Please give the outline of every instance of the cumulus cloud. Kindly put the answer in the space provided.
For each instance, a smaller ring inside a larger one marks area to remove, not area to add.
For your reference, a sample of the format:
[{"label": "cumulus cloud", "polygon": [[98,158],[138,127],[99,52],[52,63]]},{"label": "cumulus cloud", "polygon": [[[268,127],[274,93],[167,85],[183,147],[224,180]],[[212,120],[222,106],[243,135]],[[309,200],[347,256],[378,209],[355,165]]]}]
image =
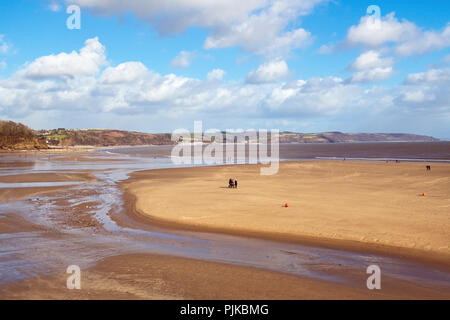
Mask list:
[{"label": "cumulus cloud", "polygon": [[208,73],[207,78],[208,81],[221,80],[222,80],[224,76],[227,73],[223,70],[219,69],[213,69],[212,71]]},{"label": "cumulus cloud", "polygon": [[85,41],[85,45],[79,52],[73,51],[70,53],[62,53],[55,55],[43,56],[26,65],[24,68],[19,71],[20,75],[34,79],[59,78],[72,77],[82,75],[94,75],[99,73],[101,67],[106,65],[105,47],[99,42],[97,37]]},{"label": "cumulus cloud", "polygon": [[191,63],[195,56],[195,54],[194,52],[182,51],[171,61],[171,65],[174,67],[181,68],[185,68],[189,67]]},{"label": "cumulus cloud", "polygon": [[290,76],[290,73],[287,64],[283,59],[279,61],[273,61],[260,65],[256,70],[252,70],[247,76],[247,83],[257,84],[266,83],[270,83],[275,82],[279,80],[284,79]]},{"label": "cumulus cloud", "polygon": [[[29,119],[28,124],[33,125],[45,116],[51,116],[54,122],[47,120],[46,125],[80,127],[108,125],[127,126],[134,129],[141,128],[148,130],[169,130],[178,125],[184,126],[193,119],[205,119],[219,128],[235,127],[238,119],[244,119],[239,125],[249,126],[250,121],[254,127],[276,120],[303,121],[310,119],[328,120],[346,115],[352,119],[351,125],[367,118],[369,114],[383,121],[384,114],[391,118],[393,114],[399,119],[398,123],[406,123],[401,117],[414,115],[419,119],[423,119],[424,112],[444,118],[450,114],[449,79],[450,72],[446,69],[434,70],[410,75],[403,85],[392,88],[362,86],[337,77],[317,78],[270,82],[287,73],[287,66],[283,60],[265,64],[255,70],[255,77],[262,81],[250,83],[235,81],[216,81],[223,78],[224,71],[219,69],[211,71],[205,81],[173,74],[163,75],[152,71],[140,62],[135,61],[107,67],[95,72],[81,72],[75,68],[59,68],[43,77],[30,77],[26,67],[8,78],[0,79],[0,117],[20,120]],[[362,59],[354,63],[354,69],[379,66],[379,57]],[[96,56],[96,52],[104,52],[103,46],[95,38],[87,41],[85,47],[103,48],[99,50],[89,49],[89,56]],[[94,61],[107,61],[105,56]],[[370,125],[377,124],[371,117]],[[55,66],[54,60],[46,65]],[[415,131],[415,125],[411,124],[411,131]],[[361,119],[355,115],[361,113]],[[82,50],[74,56],[81,55]]]},{"label": "cumulus cloud", "polygon": [[148,69],[140,62],[127,62],[119,64],[117,67],[109,67],[105,69],[99,79],[100,83],[109,84],[113,84],[130,83],[134,81],[138,81],[140,79],[148,73]]},{"label": "cumulus cloud", "polygon": [[408,56],[416,54],[422,54],[430,52],[435,50],[439,50],[450,46],[450,23],[441,32],[431,31],[426,31],[421,33],[418,38],[412,39],[412,38],[399,44],[395,49],[396,53],[403,56]]},{"label": "cumulus cloud", "polygon": [[195,26],[208,28],[211,32],[205,41],[204,45],[206,49],[239,46],[245,51],[267,56],[271,58],[285,56],[293,49],[309,44],[313,38],[309,32],[301,28],[292,27],[293,23],[301,16],[309,14],[320,3],[328,2],[329,0],[250,0],[245,1],[235,0],[213,0],[191,1],[177,0],[153,1],[130,0],[125,2],[120,0],[71,0],[72,3],[102,14],[122,14],[131,12],[139,18],[153,25],[163,35],[180,32]]},{"label": "cumulus cloud", "polygon": [[373,16],[365,16],[360,19],[360,23],[358,25],[350,27],[347,36],[347,41],[351,44],[356,45],[360,44],[375,47],[391,42],[407,41],[416,35],[420,32],[419,28],[414,24],[406,20],[400,21],[395,17],[395,13],[391,13],[379,19]]},{"label": "cumulus cloud", "polygon": [[395,17],[395,13],[393,12],[379,19],[372,16],[365,16],[361,18],[359,24],[351,27],[348,31],[346,39],[346,43],[351,46],[355,46],[360,45],[373,48],[377,48],[386,45],[394,45],[393,51],[397,54],[403,56],[408,56],[427,53],[436,50],[442,49],[450,46],[450,25],[447,25],[442,31],[428,30],[425,31],[414,23],[410,22],[405,19],[399,20]]},{"label": "cumulus cloud", "polygon": [[351,71],[355,71],[351,79],[352,82],[363,82],[378,81],[383,80],[388,78],[392,75],[393,71],[392,67],[394,62],[393,58],[380,58],[380,52],[372,50],[370,50],[360,55],[348,68]]},{"label": "cumulus cloud", "polygon": [[374,51],[373,49],[362,54],[350,65],[350,69],[353,70],[358,71],[375,68],[384,68],[392,66],[393,62],[393,58],[380,58],[380,52]]},{"label": "cumulus cloud", "polygon": [[424,72],[416,73],[408,75],[404,82],[404,85],[399,87],[396,93],[395,103],[399,106],[403,106],[409,109],[413,108],[419,111],[433,112],[441,113],[443,117],[450,115],[450,90],[447,89],[450,87],[450,68],[446,68],[444,69],[434,69]]},{"label": "cumulus cloud", "polygon": [[208,49],[213,48],[221,48],[235,46],[241,47],[244,51],[251,52],[273,58],[287,56],[291,50],[303,46],[309,45],[312,40],[311,33],[302,28],[286,30],[289,23],[297,18],[300,14],[310,12],[301,10],[311,9],[318,1],[275,1],[269,6],[255,13],[250,14],[247,19],[235,24],[220,26],[214,30],[209,37],[205,40],[204,47]]},{"label": "cumulus cloud", "polygon": [[224,25],[232,23],[237,20],[245,19],[250,12],[267,4],[269,0],[250,0],[246,1],[232,0],[214,0],[192,1],[178,0],[156,1],[129,0],[125,2],[121,0],[72,0],[69,2],[99,13],[111,15],[117,14],[132,13],[139,18],[149,23],[154,25],[161,34],[168,34],[181,32],[193,26],[208,27],[214,27],[218,25]]},{"label": "cumulus cloud", "polygon": [[406,92],[402,95],[402,99],[404,102],[421,103],[422,103],[428,100],[428,101],[432,101],[434,98],[434,96],[428,96],[421,90],[417,90],[419,91],[410,92]]},{"label": "cumulus cloud", "polygon": [[341,78],[335,77],[327,77],[323,78],[313,78],[306,80],[297,80],[274,88],[268,96],[263,102],[264,107],[268,115],[276,117],[307,116],[319,115],[326,116],[330,116],[342,112],[359,105],[364,98],[364,94],[359,86],[346,84]]},{"label": "cumulus cloud", "polygon": [[437,82],[442,84],[450,82],[450,68],[443,69],[433,69],[425,72],[417,73],[412,74],[408,75],[405,81],[405,84],[412,85],[424,85]]},{"label": "cumulus cloud", "polygon": [[384,68],[376,68],[368,70],[365,70],[357,72],[351,77],[351,81],[354,82],[370,82],[379,81],[387,79],[391,77],[393,72],[392,67],[388,67]]}]

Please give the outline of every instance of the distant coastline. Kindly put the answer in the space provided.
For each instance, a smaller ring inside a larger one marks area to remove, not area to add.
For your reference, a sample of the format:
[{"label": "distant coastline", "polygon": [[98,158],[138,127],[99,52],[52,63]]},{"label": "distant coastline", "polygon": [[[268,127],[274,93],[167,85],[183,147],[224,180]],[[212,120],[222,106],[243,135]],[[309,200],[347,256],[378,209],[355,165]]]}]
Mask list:
[{"label": "distant coastline", "polygon": [[[5,151],[24,150],[42,150],[46,149],[57,150],[72,148],[124,147],[158,145],[174,145],[178,142],[171,141],[171,133],[146,133],[131,131],[108,129],[68,129],[62,128],[47,130],[33,130],[19,123],[15,123],[11,121],[1,121],[0,136],[0,149]],[[412,134],[396,133],[352,133],[332,132],[312,133],[280,132],[279,137],[279,143],[306,144],[323,144],[356,143],[395,142],[436,142],[442,140],[429,136]],[[200,142],[193,136],[191,142]],[[224,138],[228,134],[224,132]]]}]

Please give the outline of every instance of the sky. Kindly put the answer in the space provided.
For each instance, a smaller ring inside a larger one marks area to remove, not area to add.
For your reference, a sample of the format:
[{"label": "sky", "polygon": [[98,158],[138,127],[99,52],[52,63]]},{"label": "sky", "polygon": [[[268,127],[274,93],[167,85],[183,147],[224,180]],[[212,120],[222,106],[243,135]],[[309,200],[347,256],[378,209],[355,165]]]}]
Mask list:
[{"label": "sky", "polygon": [[450,140],[450,0],[370,0],[168,0],[164,1],[122,0],[1,0],[0,5],[0,118],[21,122],[35,129],[64,128],[109,128],[150,132],[170,132],[179,128],[193,129],[194,120],[202,120],[204,129],[278,129],[282,131],[311,132],[339,131],[346,132],[412,133],[429,135]]}]

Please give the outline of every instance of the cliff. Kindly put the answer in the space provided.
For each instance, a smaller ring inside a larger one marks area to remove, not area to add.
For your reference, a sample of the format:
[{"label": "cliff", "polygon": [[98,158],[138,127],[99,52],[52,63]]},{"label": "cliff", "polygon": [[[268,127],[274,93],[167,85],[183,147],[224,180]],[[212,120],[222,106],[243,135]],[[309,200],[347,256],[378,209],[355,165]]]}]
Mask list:
[{"label": "cliff", "polygon": [[20,123],[16,123],[12,121],[4,121],[0,120],[0,150],[25,150],[44,149],[48,149],[48,147],[44,140],[38,139],[34,131],[24,125]]}]

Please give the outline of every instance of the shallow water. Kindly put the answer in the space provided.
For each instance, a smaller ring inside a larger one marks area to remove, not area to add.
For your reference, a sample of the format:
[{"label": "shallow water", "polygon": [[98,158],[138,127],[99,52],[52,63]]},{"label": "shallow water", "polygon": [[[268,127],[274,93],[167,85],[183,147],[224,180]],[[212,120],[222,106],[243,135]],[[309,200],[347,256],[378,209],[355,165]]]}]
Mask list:
[{"label": "shallow water", "polygon": [[0,183],[0,188],[16,188],[45,187],[69,186],[72,185],[80,184],[83,182],[73,181],[71,182],[32,182],[12,183]]},{"label": "shallow water", "polygon": [[[89,155],[94,161],[60,161],[58,155],[51,157],[47,155],[25,156],[12,154],[0,157],[0,174],[15,174],[82,171],[95,171],[96,182],[77,182],[52,195],[32,197],[26,200],[9,203],[0,203],[0,220],[5,213],[15,213],[33,223],[44,226],[47,231],[22,232],[9,234],[0,234],[0,284],[38,275],[65,272],[66,266],[74,264],[79,265],[82,269],[91,266],[101,259],[113,255],[131,253],[155,253],[256,267],[330,281],[348,283],[354,280],[344,276],[327,272],[328,268],[351,269],[366,275],[366,268],[373,263],[379,265],[383,275],[401,278],[450,290],[450,273],[420,263],[380,255],[368,254],[296,244],[217,234],[171,230],[143,225],[136,221],[127,221],[130,227],[120,227],[112,217],[127,218],[124,211],[122,193],[117,183],[127,178],[131,171],[174,167],[169,156],[171,147],[141,147],[137,148],[100,150],[99,156],[95,154]],[[86,203],[86,212],[102,224],[104,230],[92,228],[77,228],[69,226],[64,219],[67,211]],[[98,161],[105,156],[123,161]],[[3,183],[0,188],[5,188],[9,184]],[[27,183],[30,188],[37,183]]]}]

